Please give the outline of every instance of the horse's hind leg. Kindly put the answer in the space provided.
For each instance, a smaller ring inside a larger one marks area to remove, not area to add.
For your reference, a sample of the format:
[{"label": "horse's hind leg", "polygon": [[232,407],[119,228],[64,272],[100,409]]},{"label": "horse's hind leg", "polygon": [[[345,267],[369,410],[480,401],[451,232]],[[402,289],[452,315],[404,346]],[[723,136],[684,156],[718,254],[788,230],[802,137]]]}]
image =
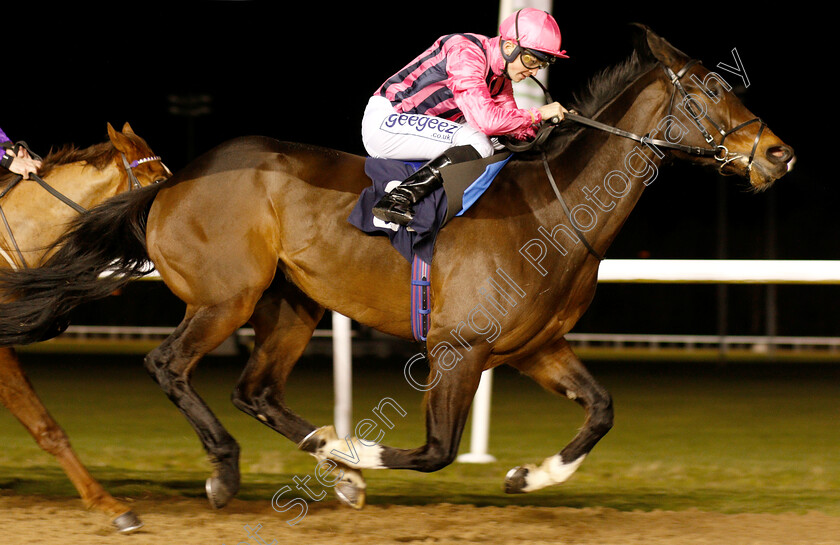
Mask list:
[{"label": "horse's hind leg", "polygon": [[157,348],[147,355],[144,362],[146,369],[170,399],[185,416],[196,432],[214,467],[213,475],[207,480],[206,491],[212,506],[218,508],[224,506],[238,491],[240,483],[239,462],[239,445],[193,388],[190,381],[192,370],[201,358],[220,344],[248,319],[260,294],[257,290],[246,290],[220,303],[210,306],[198,306],[188,305],[185,318],[172,334]]},{"label": "horse's hind leg", "polygon": [[232,401],[235,406],[286,437],[297,444],[314,429],[313,425],[290,410],[285,403],[285,385],[292,370],[310,340],[315,329],[324,313],[324,308],[305,296],[293,285],[281,279],[275,279],[275,283],[261,297],[249,322],[253,326],[255,337],[253,350],[232,395]]},{"label": "horse's hind leg", "polygon": [[[250,321],[255,333],[255,344],[249,360],[232,395],[232,401],[236,407],[297,444],[316,429],[312,424],[289,409],[285,401],[285,386],[289,375],[309,342],[314,331],[324,313],[324,309],[301,292],[297,287],[283,279],[275,279],[275,283],[263,294]],[[335,467],[335,476],[329,479],[340,499],[355,508],[360,508],[364,503],[364,481],[359,471],[344,467]]]},{"label": "horse's hind leg", "polygon": [[0,400],[26,428],[41,448],[56,457],[88,508],[95,509],[108,514],[119,531],[128,533],[141,527],[142,523],[127,506],[113,498],[90,474],[75,454],[65,433],[54,420],[38,398],[25,374],[13,349],[4,346],[0,351]]},{"label": "horse's hind leg", "polygon": [[528,492],[566,481],[576,470],[598,441],[611,429],[613,421],[612,401],[608,392],[596,382],[573,352],[565,338],[547,347],[532,361],[512,365],[549,391],[563,395],[579,403],[587,413],[585,423],[573,440],[559,453],[546,459],[539,467],[531,464],[511,469],[506,476],[505,489],[508,493]]}]

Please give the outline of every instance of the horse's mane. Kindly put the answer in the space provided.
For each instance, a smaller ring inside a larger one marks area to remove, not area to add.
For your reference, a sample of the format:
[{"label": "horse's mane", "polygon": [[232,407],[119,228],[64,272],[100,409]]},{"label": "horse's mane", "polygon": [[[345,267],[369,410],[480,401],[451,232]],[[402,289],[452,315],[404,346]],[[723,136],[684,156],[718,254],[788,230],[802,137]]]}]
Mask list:
[{"label": "horse's mane", "polygon": [[605,106],[622,92],[641,75],[648,71],[655,63],[651,60],[640,56],[637,51],[633,51],[629,58],[614,66],[603,70],[592,78],[584,88],[573,96],[572,108],[582,115],[588,117],[594,116]]},{"label": "horse's mane", "polygon": [[[109,141],[82,149],[70,145],[64,146],[56,150],[50,150],[47,156],[43,158],[41,167],[38,174],[44,179],[57,166],[78,162],[84,162],[98,169],[102,169],[107,166],[117,152],[113,145]],[[18,176],[13,173],[6,173],[0,176],[0,188],[5,187]]]},{"label": "horse's mane", "polygon": [[[567,109],[572,110],[585,117],[593,117],[624,91],[630,85],[654,66],[655,60],[639,54],[635,49],[627,59],[594,75],[581,90],[573,94],[571,102],[566,105]],[[553,130],[549,142],[553,153],[558,153],[565,149],[583,129],[582,125],[567,122],[562,123]]]}]

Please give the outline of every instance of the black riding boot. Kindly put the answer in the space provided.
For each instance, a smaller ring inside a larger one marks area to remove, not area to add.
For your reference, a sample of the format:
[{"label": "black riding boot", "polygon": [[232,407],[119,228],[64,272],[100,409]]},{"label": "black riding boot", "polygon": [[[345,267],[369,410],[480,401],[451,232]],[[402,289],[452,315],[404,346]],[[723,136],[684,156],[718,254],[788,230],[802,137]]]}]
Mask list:
[{"label": "black riding boot", "polygon": [[451,148],[442,155],[430,161],[411,175],[404,181],[381,199],[373,209],[373,215],[380,220],[405,226],[409,224],[414,216],[413,206],[443,184],[440,169],[448,165],[477,159],[481,156],[473,146],[468,145]]}]

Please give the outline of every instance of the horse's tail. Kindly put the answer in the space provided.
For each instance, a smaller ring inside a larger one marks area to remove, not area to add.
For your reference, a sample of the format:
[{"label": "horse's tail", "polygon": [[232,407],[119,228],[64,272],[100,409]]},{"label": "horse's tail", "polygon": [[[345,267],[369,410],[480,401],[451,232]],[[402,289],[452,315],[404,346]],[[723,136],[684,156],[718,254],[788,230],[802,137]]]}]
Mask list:
[{"label": "horse's tail", "polygon": [[154,184],[138,190],[121,193],[77,217],[66,232],[53,245],[54,252],[40,267],[0,271],[0,346],[27,344],[40,341],[58,334],[67,326],[69,312],[80,304],[106,297],[135,278],[143,276],[151,271],[145,244],[146,222],[151,205],[163,184]]}]

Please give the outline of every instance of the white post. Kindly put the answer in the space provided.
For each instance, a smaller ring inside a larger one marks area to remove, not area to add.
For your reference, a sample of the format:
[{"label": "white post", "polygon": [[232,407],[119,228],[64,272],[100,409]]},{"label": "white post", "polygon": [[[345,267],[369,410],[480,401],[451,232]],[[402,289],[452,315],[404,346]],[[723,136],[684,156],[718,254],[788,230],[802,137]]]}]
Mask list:
[{"label": "white post", "polygon": [[351,323],[350,319],[336,312],[332,312],[333,346],[334,394],[334,426],[339,437],[344,438],[352,433],[352,358],[351,335]]},{"label": "white post", "polygon": [[[483,371],[480,383],[473,402],[470,452],[458,457],[459,462],[482,463],[491,462],[496,459],[488,453],[490,412],[492,381],[492,370]],[[545,104],[544,95],[539,85],[529,79],[514,86],[514,95],[518,106],[522,108],[538,107]],[[516,10],[531,6],[551,13],[552,4],[551,0],[500,0],[499,23]],[[545,85],[547,80],[547,69],[539,72],[536,77]]]},{"label": "white post", "polygon": [[489,427],[493,371],[491,369],[483,372],[472,406],[472,422],[470,444],[470,452],[459,456],[456,461],[467,463],[487,463],[495,461],[494,457],[488,453],[489,433]]}]

